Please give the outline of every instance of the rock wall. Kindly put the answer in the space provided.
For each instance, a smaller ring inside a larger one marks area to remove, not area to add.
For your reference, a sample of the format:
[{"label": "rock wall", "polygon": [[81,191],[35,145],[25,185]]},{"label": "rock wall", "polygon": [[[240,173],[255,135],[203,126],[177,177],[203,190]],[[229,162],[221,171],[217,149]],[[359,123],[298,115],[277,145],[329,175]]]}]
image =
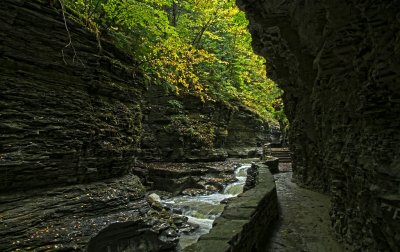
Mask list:
[{"label": "rock wall", "polygon": [[132,65],[132,61],[104,40],[100,49],[96,36],[71,20],[66,21],[71,38],[71,45],[61,12],[47,5],[50,1],[25,1],[3,0],[0,6],[0,198],[0,251],[83,251],[92,237],[113,222],[134,221],[145,216],[150,207],[144,198],[144,189],[138,177],[129,174],[138,151],[141,128],[141,81],[139,76],[125,65]]},{"label": "rock wall", "polygon": [[163,88],[156,86],[150,86],[143,96],[143,128],[140,159],[147,161],[166,161],[185,162],[208,161],[219,161],[224,160],[228,157],[245,157],[261,155],[261,147],[269,138],[269,125],[246,107],[235,108],[221,102],[204,102],[194,95],[184,94],[177,96],[171,93],[167,94]]},{"label": "rock wall", "polygon": [[268,125],[259,119],[246,108],[234,109],[222,103],[201,102],[199,98],[189,95],[177,97],[153,86],[143,94],[144,82],[139,73],[128,67],[135,65],[132,60],[104,40],[100,45],[95,35],[68,19],[66,25],[60,11],[45,5],[47,1],[7,1],[1,5],[0,48],[1,89],[0,100],[1,162],[0,192],[12,189],[34,188],[46,186],[56,186],[90,182],[127,174],[138,157],[148,161],[209,161],[226,159],[228,152],[224,149],[247,148],[232,151],[232,155],[244,155],[261,145],[268,132]]},{"label": "rock wall", "polygon": [[144,93],[143,100],[143,134],[141,148],[141,159],[147,161],[214,161],[226,159],[227,153],[223,149],[225,140],[228,133],[227,126],[233,113],[232,109],[226,106],[221,103],[203,102],[197,97],[188,94],[184,94],[177,96],[171,93],[168,95],[162,87],[152,86]]},{"label": "rock wall", "polygon": [[167,162],[155,162],[151,163],[147,162],[138,162],[134,168],[133,173],[140,177],[144,185],[149,186],[153,190],[157,190],[171,193],[173,195],[189,195],[208,194],[214,192],[221,192],[227,184],[235,182],[236,180],[234,173],[236,166],[232,161],[215,162],[211,162],[181,162],[177,163]]},{"label": "rock wall", "polygon": [[141,129],[141,110],[140,106],[141,82],[134,72],[125,66],[133,63],[130,59],[123,55],[110,44],[103,40],[101,50],[95,35],[68,19],[67,24],[72,41],[71,45],[61,12],[44,4],[48,1],[22,1],[6,0],[1,3],[0,14],[0,76],[1,80],[0,107],[0,143],[1,147],[0,160],[0,191],[29,190],[40,187],[57,186],[95,181],[126,174],[132,165],[138,148]]},{"label": "rock wall", "polygon": [[64,251],[84,251],[92,237],[96,236],[102,229],[115,222],[134,221],[143,218],[150,209],[150,206],[144,198],[145,190],[141,184],[138,177],[131,175],[85,184],[73,185],[42,190],[40,189],[6,195],[0,195],[0,251],[58,251],[64,249]]},{"label": "rock wall", "polygon": [[239,106],[238,110],[234,111],[227,127],[227,135],[224,147],[230,157],[239,157],[243,158],[248,157],[260,157],[262,154],[262,146],[266,143],[271,141],[270,136],[270,129],[269,125],[258,117],[251,111],[243,106]]},{"label": "rock wall", "polygon": [[284,91],[285,112],[290,122],[290,147],[293,154],[295,179],[301,184],[329,192],[332,196],[332,223],[335,230],[346,241],[354,245],[354,250],[385,251],[398,251],[400,242],[400,145],[400,15],[400,5],[398,1],[309,1],[305,0],[287,1],[238,0],[238,5],[247,13],[253,38],[253,46],[255,51],[266,58],[268,74],[278,83]]}]

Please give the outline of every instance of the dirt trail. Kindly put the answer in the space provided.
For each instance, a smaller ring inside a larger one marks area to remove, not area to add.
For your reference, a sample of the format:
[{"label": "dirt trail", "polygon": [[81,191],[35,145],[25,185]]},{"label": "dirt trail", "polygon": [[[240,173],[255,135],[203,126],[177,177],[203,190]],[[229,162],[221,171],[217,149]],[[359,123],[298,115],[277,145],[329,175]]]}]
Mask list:
[{"label": "dirt trail", "polygon": [[[329,197],[320,193],[305,189],[300,187],[291,181],[292,172],[283,172],[275,175],[278,196],[281,208],[280,219],[275,231],[272,235],[268,251],[291,251],[296,252],[305,251],[303,252],[347,251],[347,249],[335,239],[335,235],[331,229],[329,216],[330,202]],[[291,163],[281,165],[280,170],[290,171]]]}]

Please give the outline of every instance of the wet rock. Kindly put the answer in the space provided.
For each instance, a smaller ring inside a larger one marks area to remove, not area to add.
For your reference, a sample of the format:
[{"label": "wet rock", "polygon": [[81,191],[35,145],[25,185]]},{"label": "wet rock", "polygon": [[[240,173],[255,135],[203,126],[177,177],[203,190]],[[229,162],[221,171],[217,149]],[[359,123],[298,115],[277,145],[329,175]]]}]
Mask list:
[{"label": "wet rock", "polygon": [[173,218],[173,222],[178,228],[182,226],[183,224],[187,223],[188,219],[188,217],[179,215],[175,215],[171,218]]},{"label": "wet rock", "polygon": [[150,204],[155,203],[161,203],[161,199],[160,196],[154,193],[153,193],[149,195],[148,194],[147,199]]},{"label": "wet rock", "polygon": [[271,172],[273,174],[279,173],[279,158],[277,158],[272,156],[268,156],[263,160],[263,164],[267,165],[268,168]]},{"label": "wet rock", "polygon": [[224,182],[226,181],[224,177],[217,175],[211,175],[216,177],[207,176],[209,177],[201,177],[202,181],[199,182],[199,186],[200,185],[209,193],[213,193],[218,192],[223,190],[224,186]]},{"label": "wet rock", "polygon": [[182,195],[192,196],[205,195],[212,193],[212,192],[205,189],[189,188],[186,189],[181,192]]},{"label": "wet rock", "polygon": [[247,175],[244,187],[243,188],[244,193],[246,191],[247,191],[255,186],[257,181],[258,171],[258,165],[254,163],[253,162],[251,166],[247,171]]},{"label": "wet rock", "polygon": [[94,237],[89,242],[87,250],[89,252],[120,252],[124,251],[128,252],[165,251],[175,251],[178,243],[178,233],[165,222],[158,220],[150,219],[152,220],[142,219],[141,220],[118,223],[114,223],[102,230]]},{"label": "wet rock", "polygon": [[[191,195],[198,194],[208,194],[212,192],[221,191],[224,185],[233,181],[235,181],[234,173],[235,165],[233,162],[227,161],[226,162],[196,163],[137,163],[138,168],[134,168],[133,172],[140,176],[144,176],[147,185],[151,185],[152,189],[167,191],[174,195],[183,194]],[[146,172],[142,173],[144,169]]]},{"label": "wet rock", "polygon": [[171,212],[175,214],[183,214],[183,210],[178,208],[173,208]]},{"label": "wet rock", "polygon": [[179,230],[180,232],[184,234],[189,234],[194,232],[194,231],[198,230],[200,226],[199,225],[199,224],[188,222],[184,224],[179,228]]},{"label": "wet rock", "polygon": [[171,203],[163,203],[163,208],[173,214],[182,214],[184,209],[180,208],[182,207],[177,207],[175,204]]},{"label": "wet rock", "polygon": [[227,198],[225,199],[224,199],[221,201],[219,202],[222,204],[228,204],[235,198]]},{"label": "wet rock", "polygon": [[223,190],[224,186],[222,183],[211,182],[207,182],[205,186],[205,189],[209,192],[213,193],[217,192],[221,192]]},{"label": "wet rock", "polygon": [[150,193],[152,194],[147,195],[146,199],[148,203],[149,203],[152,208],[158,211],[160,211],[164,210],[164,208],[161,202],[161,200],[160,196],[154,193]]},{"label": "wet rock", "polygon": [[115,179],[111,179],[95,183],[40,190],[11,195],[0,195],[0,220],[3,225],[0,229],[0,251],[29,250],[37,251],[62,249],[67,250],[84,250],[92,237],[112,223],[117,222],[135,221],[144,216],[150,211],[150,206],[144,198],[144,189],[139,180],[136,176],[129,175]]}]

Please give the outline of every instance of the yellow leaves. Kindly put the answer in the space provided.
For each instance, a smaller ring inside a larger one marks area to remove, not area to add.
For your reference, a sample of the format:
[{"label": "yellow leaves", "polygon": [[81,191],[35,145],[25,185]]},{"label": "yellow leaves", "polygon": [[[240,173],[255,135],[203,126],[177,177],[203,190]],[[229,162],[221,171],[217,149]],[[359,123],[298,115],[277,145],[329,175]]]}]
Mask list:
[{"label": "yellow leaves", "polygon": [[214,55],[205,50],[197,49],[187,44],[183,43],[175,38],[176,39],[169,39],[159,42],[154,48],[153,60],[149,61],[149,67],[153,68],[158,79],[166,82],[174,87],[175,92],[179,93],[183,89],[192,91],[196,93],[202,98],[207,97],[204,86],[196,72],[196,65],[206,62],[212,63],[217,59]]},{"label": "yellow leaves", "polygon": [[[227,0],[212,0],[208,1],[200,0],[187,0],[190,4],[189,11],[180,17],[176,30],[178,34],[160,38],[156,44],[150,45],[149,68],[156,72],[155,76],[163,83],[168,83],[177,94],[183,91],[188,91],[197,94],[203,101],[216,99],[228,102],[235,100],[250,108],[265,118],[270,116],[268,111],[274,99],[280,95],[275,84],[267,78],[263,58],[253,53],[251,46],[251,37],[246,27],[248,22],[244,14],[234,5]],[[198,34],[207,22],[211,23],[204,31],[201,43],[192,43],[196,46],[191,45],[193,37],[192,36]]]},{"label": "yellow leaves", "polygon": [[223,37],[218,35],[214,33],[209,31],[205,31],[204,34],[204,35],[210,39],[219,41],[223,41],[224,39]]},{"label": "yellow leaves", "polygon": [[248,21],[244,13],[237,8],[234,0],[114,0],[102,1],[70,0],[68,7],[75,10],[82,15],[87,26],[99,35],[99,27],[108,27],[107,33],[111,35],[117,47],[131,54],[138,62],[149,83],[157,83],[178,93],[183,91],[195,93],[203,100],[218,100],[228,103],[233,101],[242,103],[265,116],[267,112],[281,92],[267,76],[264,59],[252,52],[251,37],[247,29]]}]

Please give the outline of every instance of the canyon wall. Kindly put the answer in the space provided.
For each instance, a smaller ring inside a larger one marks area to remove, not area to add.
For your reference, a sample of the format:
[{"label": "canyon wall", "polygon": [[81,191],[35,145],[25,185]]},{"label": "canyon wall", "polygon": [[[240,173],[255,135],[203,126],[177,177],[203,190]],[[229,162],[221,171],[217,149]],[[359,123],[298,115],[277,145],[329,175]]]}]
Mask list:
[{"label": "canyon wall", "polygon": [[128,174],[138,158],[148,161],[201,161],[224,160],[228,155],[229,150],[236,147],[247,148],[253,151],[267,139],[269,126],[246,108],[237,109],[219,102],[203,102],[196,96],[167,94],[162,88],[153,86],[147,89],[148,84],[135,69],[135,61],[105,40],[98,41],[96,35],[70,19],[64,21],[61,11],[50,6],[47,1],[6,1],[2,5],[0,11],[0,69],[1,86],[0,101],[1,159],[0,193],[16,189],[36,188],[86,183]]},{"label": "canyon wall", "polygon": [[235,107],[222,102],[214,101],[203,102],[196,96],[189,94],[182,94],[178,96],[172,93],[167,94],[163,88],[158,86],[151,86],[143,94],[143,128],[140,159],[147,161],[194,162],[203,161],[219,161],[224,160],[228,157],[250,157],[261,156],[262,144],[270,140],[269,125],[252,111],[242,106]]},{"label": "canyon wall", "polygon": [[[75,184],[100,180],[126,174],[132,165],[140,142],[141,126],[141,81],[136,72],[125,66],[134,64],[132,60],[122,54],[110,44],[103,41],[101,49],[95,35],[70,20],[65,23],[60,12],[40,2],[34,1],[7,1],[2,2],[0,10],[0,47],[1,91],[0,96],[1,162],[0,191],[9,191],[15,189],[30,189],[49,186]],[[65,24],[69,30],[68,35]]]},{"label": "canyon wall", "polygon": [[290,122],[290,147],[293,153],[294,167],[294,179],[302,185],[329,192],[332,196],[332,207],[331,214],[333,228],[344,240],[352,244],[355,250],[370,251],[397,251],[400,243],[400,92],[400,5],[398,1],[311,1],[303,0],[289,1],[237,0],[238,5],[247,13],[255,51],[266,58],[268,75],[277,82],[284,91],[285,112]]},{"label": "canyon wall", "polygon": [[113,222],[132,221],[143,217],[150,207],[144,198],[145,191],[138,177],[128,174],[138,151],[141,133],[141,77],[126,66],[135,63],[122,54],[112,45],[103,40],[101,49],[95,35],[71,20],[67,20],[68,33],[60,11],[47,5],[49,1],[24,1],[4,0],[0,6],[0,224],[0,251],[83,251],[92,237]]}]

